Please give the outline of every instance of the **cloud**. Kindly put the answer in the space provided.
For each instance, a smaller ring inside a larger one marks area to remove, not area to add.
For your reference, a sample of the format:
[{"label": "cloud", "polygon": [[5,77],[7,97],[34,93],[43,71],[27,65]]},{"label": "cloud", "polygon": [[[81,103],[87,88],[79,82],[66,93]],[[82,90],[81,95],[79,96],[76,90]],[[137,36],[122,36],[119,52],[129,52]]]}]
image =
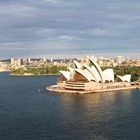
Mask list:
[{"label": "cloud", "polygon": [[109,36],[113,34],[108,31],[104,29],[98,28],[94,28],[96,29],[93,29],[89,31],[88,31],[91,35],[99,37],[105,36]]},{"label": "cloud", "polygon": [[39,1],[39,4],[45,4],[49,6],[61,6],[59,5],[67,3],[63,0],[43,0]]},{"label": "cloud", "polygon": [[57,3],[63,1],[61,0],[43,0],[43,2],[50,3]]},{"label": "cloud", "polygon": [[76,39],[76,37],[68,35],[61,35],[63,36],[59,36],[59,40],[64,41],[70,41]]},{"label": "cloud", "polygon": [[[63,54],[63,53],[67,54],[90,53],[94,53],[102,52],[104,53],[118,51],[123,51],[132,52],[132,50],[139,50],[138,45],[139,47],[140,41],[140,33],[138,29],[140,28],[140,15],[139,17],[140,8],[139,10],[140,2],[137,0],[133,0],[133,2],[130,0],[126,1],[94,0],[96,1],[90,0],[83,1],[81,0],[69,0],[71,1],[63,0],[42,0],[38,1],[32,0],[13,0],[15,1],[7,0],[0,0],[0,56],[11,56],[22,55],[22,49],[25,55],[34,55],[38,56],[43,55],[48,55]],[[7,50],[11,50],[12,54]]]}]

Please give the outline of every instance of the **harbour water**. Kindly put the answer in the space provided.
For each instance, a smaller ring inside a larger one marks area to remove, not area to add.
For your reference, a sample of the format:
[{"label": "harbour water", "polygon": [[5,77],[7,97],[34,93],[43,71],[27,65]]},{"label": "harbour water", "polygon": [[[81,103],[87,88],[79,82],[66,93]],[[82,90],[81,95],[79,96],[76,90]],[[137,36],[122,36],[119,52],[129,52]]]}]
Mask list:
[{"label": "harbour water", "polygon": [[77,94],[64,94],[52,93],[46,90],[46,86],[52,85],[56,83],[57,76],[31,76],[23,77],[9,76],[8,73],[0,73],[0,140],[95,140],[136,140],[140,139],[140,90],[129,90],[113,92],[109,92],[92,94],[81,95]]}]

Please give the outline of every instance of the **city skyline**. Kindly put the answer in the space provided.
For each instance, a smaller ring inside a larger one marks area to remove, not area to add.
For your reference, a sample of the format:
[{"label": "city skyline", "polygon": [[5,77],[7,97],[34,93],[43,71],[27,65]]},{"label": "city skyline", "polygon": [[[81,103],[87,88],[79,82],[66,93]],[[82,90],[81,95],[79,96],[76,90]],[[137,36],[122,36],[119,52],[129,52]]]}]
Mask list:
[{"label": "city skyline", "polygon": [[99,55],[111,57],[113,56],[122,55],[126,57],[128,56],[134,58],[140,58],[140,39],[140,33],[138,29],[140,28],[140,1],[136,0],[133,1],[129,0],[125,1],[109,0],[104,1],[102,0],[75,0],[68,1],[64,0],[27,0],[23,1],[19,0],[12,1],[8,0],[7,1],[1,0],[0,3],[0,30],[1,34],[0,39],[0,58],[38,57],[63,58],[77,57],[89,55]]}]

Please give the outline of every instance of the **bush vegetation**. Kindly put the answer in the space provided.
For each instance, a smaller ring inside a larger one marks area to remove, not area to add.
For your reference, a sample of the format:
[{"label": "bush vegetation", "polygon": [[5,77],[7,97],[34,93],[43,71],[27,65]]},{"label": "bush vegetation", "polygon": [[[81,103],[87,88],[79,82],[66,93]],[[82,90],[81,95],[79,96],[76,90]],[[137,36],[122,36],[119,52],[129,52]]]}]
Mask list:
[{"label": "bush vegetation", "polygon": [[[122,76],[126,74],[131,74],[131,81],[136,81],[140,80],[140,67],[138,67],[132,66],[134,67],[128,66],[118,66],[113,68],[115,76],[116,78],[117,75],[121,75]],[[107,68],[102,68],[105,69]]]},{"label": "bush vegetation", "polygon": [[51,74],[59,74],[59,70],[66,70],[66,67],[64,66],[47,66],[45,67],[31,68],[25,68],[27,69],[23,68],[14,69],[10,72],[13,74],[16,74],[19,75],[17,74],[21,75],[26,73],[30,73],[36,75]]},{"label": "bush vegetation", "polygon": [[[65,70],[68,68],[65,66],[60,66],[52,65],[50,66],[41,67],[35,68],[29,68],[23,69],[25,68],[20,68],[12,70],[12,72],[10,73],[14,74],[18,74],[31,73],[35,75],[51,74],[49,75],[54,74],[59,74],[60,69],[61,70]],[[115,76],[115,78],[118,74],[119,75],[131,74],[131,79],[132,81],[136,81],[140,80],[140,67],[136,67],[124,66],[118,66],[113,68]],[[108,68],[102,68],[103,70]]]}]

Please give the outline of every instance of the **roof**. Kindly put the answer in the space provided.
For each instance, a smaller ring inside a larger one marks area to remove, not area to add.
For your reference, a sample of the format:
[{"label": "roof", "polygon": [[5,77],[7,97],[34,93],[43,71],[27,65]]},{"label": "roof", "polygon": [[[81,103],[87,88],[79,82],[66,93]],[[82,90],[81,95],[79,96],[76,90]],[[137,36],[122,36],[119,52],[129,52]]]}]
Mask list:
[{"label": "roof", "polygon": [[71,73],[68,71],[58,71],[68,80],[70,80],[71,76]]},{"label": "roof", "polygon": [[100,66],[98,65],[96,61],[95,61],[91,58],[89,58],[90,61],[93,65],[96,70],[97,70],[101,80],[103,83],[105,81],[103,75],[103,73]]},{"label": "roof", "polygon": [[87,69],[83,70],[79,69],[75,69],[75,71],[79,73],[89,81],[94,80],[96,79],[93,77],[93,76]]},{"label": "roof", "polygon": [[82,65],[80,63],[75,60],[72,62],[75,64],[76,68],[81,69]]},{"label": "roof", "polygon": [[105,81],[110,81],[114,82],[114,73],[113,69],[107,69],[103,71],[103,74]]},{"label": "roof", "polygon": [[130,82],[131,80],[131,74],[128,74],[123,76],[117,75],[117,77],[123,82]]}]

